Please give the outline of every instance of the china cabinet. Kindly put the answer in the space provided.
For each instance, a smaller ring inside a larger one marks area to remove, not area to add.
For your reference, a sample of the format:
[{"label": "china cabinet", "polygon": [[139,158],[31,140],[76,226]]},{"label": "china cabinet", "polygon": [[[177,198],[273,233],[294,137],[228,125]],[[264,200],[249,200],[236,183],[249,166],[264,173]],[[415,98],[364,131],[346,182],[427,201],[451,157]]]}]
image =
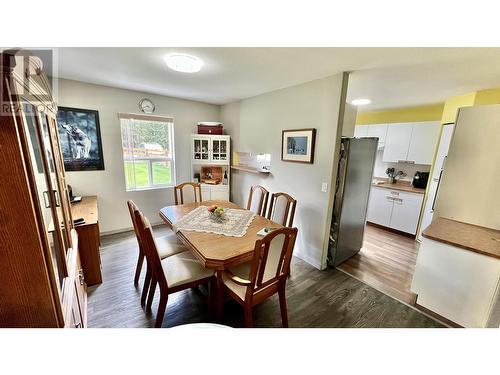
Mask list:
[{"label": "china cabinet", "polygon": [[78,235],[74,229],[56,118],[57,107],[52,99],[50,86],[46,75],[42,72],[40,60],[23,51],[8,51],[0,54],[1,95],[0,132],[0,220],[0,293],[2,300],[0,311],[0,327],[86,327],[86,286],[78,252]]},{"label": "china cabinet", "polygon": [[[230,166],[230,136],[226,135],[216,135],[194,134],[191,137],[191,166],[192,178],[196,181],[201,183],[202,200],[229,200]],[[215,183],[205,183],[204,180],[212,180],[212,178],[204,175],[207,166],[212,166],[216,169],[220,168],[220,172],[223,177]]]}]

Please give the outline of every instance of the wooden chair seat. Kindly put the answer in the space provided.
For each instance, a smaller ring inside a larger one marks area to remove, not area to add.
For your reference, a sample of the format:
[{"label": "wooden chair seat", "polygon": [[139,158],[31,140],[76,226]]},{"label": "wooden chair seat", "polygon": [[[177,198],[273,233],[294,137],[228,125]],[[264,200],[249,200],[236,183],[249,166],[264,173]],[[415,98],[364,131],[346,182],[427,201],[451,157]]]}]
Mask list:
[{"label": "wooden chair seat", "polygon": [[174,288],[180,285],[187,284],[200,279],[208,278],[214,276],[214,271],[203,267],[191,252],[188,251],[169,256],[161,261],[161,265],[169,288]]},{"label": "wooden chair seat", "polygon": [[163,236],[159,237],[155,237],[155,240],[160,258],[163,259],[187,251],[187,248],[179,241],[178,237],[174,234],[170,234]]}]

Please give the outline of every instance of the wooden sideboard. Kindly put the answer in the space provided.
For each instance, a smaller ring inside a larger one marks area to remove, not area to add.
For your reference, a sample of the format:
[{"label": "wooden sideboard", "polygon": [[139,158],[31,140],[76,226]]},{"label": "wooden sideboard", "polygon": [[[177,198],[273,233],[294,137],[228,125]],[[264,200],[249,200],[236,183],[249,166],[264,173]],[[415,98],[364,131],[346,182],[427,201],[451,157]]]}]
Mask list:
[{"label": "wooden sideboard", "polygon": [[84,218],[84,223],[79,225],[74,225],[79,237],[79,246],[80,258],[82,267],[87,285],[90,286],[102,283],[101,262],[99,250],[100,242],[98,218],[97,196],[86,196],[79,202],[71,203],[71,209],[73,220],[80,218]]}]

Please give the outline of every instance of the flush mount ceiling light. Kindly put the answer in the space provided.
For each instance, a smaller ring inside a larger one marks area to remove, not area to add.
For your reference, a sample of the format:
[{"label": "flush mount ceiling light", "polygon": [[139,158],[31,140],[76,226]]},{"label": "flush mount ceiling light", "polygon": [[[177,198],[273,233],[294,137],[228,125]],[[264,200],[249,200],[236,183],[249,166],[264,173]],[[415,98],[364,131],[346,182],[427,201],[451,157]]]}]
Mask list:
[{"label": "flush mount ceiling light", "polygon": [[352,104],[356,106],[366,105],[371,103],[371,101],[370,99],[360,98],[359,99],[355,99],[351,101],[351,105]]},{"label": "flush mount ceiling light", "polygon": [[180,53],[173,53],[165,56],[164,59],[168,67],[173,70],[180,72],[187,73],[195,73],[199,71],[203,65],[203,61],[196,57],[191,55]]}]

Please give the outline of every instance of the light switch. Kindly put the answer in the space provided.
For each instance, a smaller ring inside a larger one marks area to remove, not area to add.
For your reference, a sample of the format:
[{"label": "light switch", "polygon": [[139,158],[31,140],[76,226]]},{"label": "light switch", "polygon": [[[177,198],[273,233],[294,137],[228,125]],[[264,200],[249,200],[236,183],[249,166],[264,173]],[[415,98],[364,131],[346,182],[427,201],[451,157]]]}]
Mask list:
[{"label": "light switch", "polygon": [[328,190],[328,183],[324,182],[323,182],[321,187],[321,191],[326,193]]}]

